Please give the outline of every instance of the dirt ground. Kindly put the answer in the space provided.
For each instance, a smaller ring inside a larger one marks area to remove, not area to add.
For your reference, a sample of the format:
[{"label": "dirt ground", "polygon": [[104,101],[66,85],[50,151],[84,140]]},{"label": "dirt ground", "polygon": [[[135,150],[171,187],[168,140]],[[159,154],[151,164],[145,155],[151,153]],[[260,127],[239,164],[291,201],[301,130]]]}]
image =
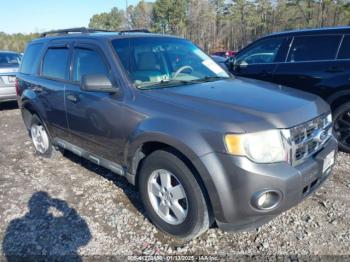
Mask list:
[{"label": "dirt ground", "polygon": [[69,153],[55,160],[42,159],[36,156],[21,119],[20,113],[15,103],[0,104],[0,255],[73,255],[80,256],[103,255],[231,255],[260,255],[264,256],[275,255],[289,256],[300,255],[330,255],[345,256],[350,254],[350,155],[339,154],[333,176],[310,198],[253,232],[229,233],[213,228],[199,238],[186,243],[177,243],[164,236],[146,219],[137,193],[125,180],[102,168]]}]

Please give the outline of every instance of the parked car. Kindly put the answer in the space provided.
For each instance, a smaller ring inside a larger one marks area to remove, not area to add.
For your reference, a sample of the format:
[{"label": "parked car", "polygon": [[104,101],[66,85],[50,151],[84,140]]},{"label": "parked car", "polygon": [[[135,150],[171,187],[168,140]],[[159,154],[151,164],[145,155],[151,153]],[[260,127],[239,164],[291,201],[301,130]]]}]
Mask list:
[{"label": "parked car", "polygon": [[350,153],[350,27],[339,27],[337,28],[329,28],[293,31],[273,34],[262,38],[252,43],[236,54],[235,61],[232,71],[235,75],[268,81],[288,86],[319,95],[331,105],[334,119],[334,131],[339,142],[340,148],[344,151]]},{"label": "parked car", "polygon": [[5,101],[16,100],[16,89],[15,85],[16,81],[16,72],[18,71],[21,60],[21,56],[19,53],[8,51],[0,51],[0,102]]},{"label": "parked car", "polygon": [[218,64],[226,71],[229,72],[230,70],[230,60],[227,58],[223,58],[225,57],[215,55],[211,55],[211,58]]},{"label": "parked car", "polygon": [[141,199],[149,219],[164,232],[182,239],[191,239],[206,231],[214,221],[224,230],[240,230],[257,227],[297,204],[311,194],[330,176],[338,144],[332,134],[332,118],[329,105],[317,96],[285,87],[251,79],[233,79],[207,55],[188,40],[170,36],[136,32],[98,33],[90,29],[52,31],[53,37],[48,33],[30,43],[26,49],[21,69],[18,75],[19,87],[18,100],[24,121],[39,156],[54,157],[57,148],[68,150],[124,177],[139,190]]},{"label": "parked car", "polygon": [[220,51],[214,52],[210,55],[217,56],[223,57],[227,59],[227,58],[234,57],[236,52],[231,50],[226,50],[228,51]]}]

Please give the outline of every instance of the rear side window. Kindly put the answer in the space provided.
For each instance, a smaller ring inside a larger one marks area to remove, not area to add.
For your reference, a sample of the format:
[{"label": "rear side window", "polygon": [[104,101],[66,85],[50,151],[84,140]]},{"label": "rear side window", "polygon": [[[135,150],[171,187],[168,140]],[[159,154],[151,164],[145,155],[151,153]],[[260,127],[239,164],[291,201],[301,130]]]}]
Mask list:
[{"label": "rear side window", "polygon": [[287,61],[290,62],[310,61],[325,60],[334,60],[338,49],[341,38],[341,35],[322,35],[320,36],[307,36],[295,37],[289,53]]},{"label": "rear side window", "polygon": [[69,52],[68,48],[49,48],[46,53],[43,61],[42,70],[42,75],[49,78],[59,79],[63,80],[67,80],[68,79],[67,68],[68,62]]},{"label": "rear side window", "polygon": [[97,74],[102,74],[107,75],[108,73],[108,69],[103,61],[103,60],[99,54],[95,51],[90,49],[76,48],[75,51],[74,55],[73,76],[73,81],[80,81],[82,76],[86,75]]},{"label": "rear side window", "polygon": [[350,36],[348,35],[344,37],[340,50],[339,49],[338,59],[350,59]]},{"label": "rear side window", "polygon": [[26,50],[23,58],[20,72],[24,74],[28,74],[29,75],[34,74],[38,67],[40,56],[40,55],[43,45],[42,43],[37,43],[39,44],[30,44],[27,48]]}]

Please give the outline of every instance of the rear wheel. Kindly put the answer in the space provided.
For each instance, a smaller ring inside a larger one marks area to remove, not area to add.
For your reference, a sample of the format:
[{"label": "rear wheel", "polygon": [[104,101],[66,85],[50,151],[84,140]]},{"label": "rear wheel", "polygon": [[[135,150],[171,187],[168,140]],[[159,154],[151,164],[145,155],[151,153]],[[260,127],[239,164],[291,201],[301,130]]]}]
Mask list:
[{"label": "rear wheel", "polygon": [[345,152],[350,153],[350,103],[347,103],[340,106],[335,110],[334,115],[334,132],[337,139],[339,143],[339,149]]},{"label": "rear wheel", "polygon": [[208,229],[210,225],[210,217],[204,195],[192,172],[175,152],[159,150],[154,152],[146,158],[142,164],[138,184],[141,198],[147,213],[151,221],[161,230],[182,240],[188,240],[197,237]]},{"label": "rear wheel", "polygon": [[36,153],[42,157],[51,158],[59,155],[57,150],[53,147],[49,134],[45,127],[43,123],[38,116],[34,115],[32,118],[31,124],[29,132],[30,132],[30,136],[32,140]]}]

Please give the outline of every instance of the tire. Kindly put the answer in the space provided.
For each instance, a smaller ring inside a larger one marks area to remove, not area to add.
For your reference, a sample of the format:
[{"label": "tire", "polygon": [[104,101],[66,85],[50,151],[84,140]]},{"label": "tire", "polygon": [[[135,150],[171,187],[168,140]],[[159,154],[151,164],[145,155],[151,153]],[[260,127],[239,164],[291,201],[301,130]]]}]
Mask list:
[{"label": "tire", "polygon": [[336,137],[338,141],[339,145],[339,149],[347,153],[350,153],[350,103],[346,103],[336,108],[333,115],[334,119],[334,134]]},{"label": "tire", "polygon": [[[33,115],[30,126],[29,133],[32,140],[33,145],[35,149],[36,154],[42,157],[47,158],[57,158],[61,155],[58,149],[57,151],[52,144],[50,136],[45,126],[41,120],[37,115]],[[38,144],[38,137],[40,137],[42,141],[42,145],[40,147]]]},{"label": "tire", "polygon": [[[160,150],[152,153],[143,161],[140,171],[138,182],[138,186],[143,204],[147,214],[152,223],[164,232],[183,241],[192,239],[200,235],[210,228],[211,219],[207,204],[201,188],[196,180],[194,175],[184,162],[176,154],[170,150]],[[152,186],[156,183],[157,191],[159,184],[162,189],[161,177],[166,174],[171,176],[170,185],[167,192],[163,192],[163,198],[157,197],[153,193]],[[166,203],[167,198],[166,194],[168,194],[168,205],[170,205],[168,215],[165,217],[162,211],[167,209],[156,208],[157,204],[161,203],[162,198]],[[180,195],[171,189],[181,185],[183,190]],[[186,199],[175,200],[185,193]],[[179,209],[179,205],[182,210],[188,210],[185,212],[172,212]],[[180,219],[174,214],[181,214]],[[175,193],[172,196],[171,192]],[[184,213],[186,214],[183,218]]]}]

